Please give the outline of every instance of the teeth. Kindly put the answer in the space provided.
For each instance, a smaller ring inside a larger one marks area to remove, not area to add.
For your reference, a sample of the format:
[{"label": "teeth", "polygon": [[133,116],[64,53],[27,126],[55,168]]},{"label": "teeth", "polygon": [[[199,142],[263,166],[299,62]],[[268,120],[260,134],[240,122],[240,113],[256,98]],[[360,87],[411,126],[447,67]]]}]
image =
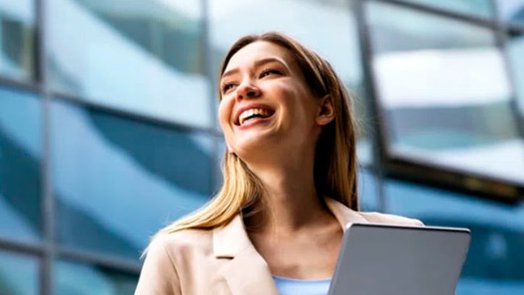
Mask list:
[{"label": "teeth", "polygon": [[255,115],[266,116],[270,115],[268,114],[270,113],[266,110],[258,108],[253,108],[255,109],[249,109],[241,113],[239,117],[239,124],[242,125],[246,119],[251,117]]}]

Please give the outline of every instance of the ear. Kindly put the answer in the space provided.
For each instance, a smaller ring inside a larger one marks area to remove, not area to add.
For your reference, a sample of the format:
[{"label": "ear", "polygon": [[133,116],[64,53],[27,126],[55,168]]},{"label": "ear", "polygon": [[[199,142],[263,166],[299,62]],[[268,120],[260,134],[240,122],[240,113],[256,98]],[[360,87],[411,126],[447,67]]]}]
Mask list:
[{"label": "ear", "polygon": [[334,120],[335,116],[335,113],[331,96],[329,95],[325,95],[327,96],[322,97],[319,105],[319,110],[317,114],[316,121],[316,122],[319,126],[323,126],[328,124],[329,123]]}]

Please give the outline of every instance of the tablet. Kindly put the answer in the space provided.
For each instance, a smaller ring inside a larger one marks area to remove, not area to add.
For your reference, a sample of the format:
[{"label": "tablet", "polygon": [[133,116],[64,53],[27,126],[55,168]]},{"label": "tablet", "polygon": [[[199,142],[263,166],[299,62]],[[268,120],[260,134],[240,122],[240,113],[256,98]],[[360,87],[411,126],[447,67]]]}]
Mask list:
[{"label": "tablet", "polygon": [[330,295],[453,295],[469,248],[470,238],[470,233],[469,229],[425,226],[402,226],[378,224],[364,224],[354,223],[345,231],[334,275],[329,290]]}]

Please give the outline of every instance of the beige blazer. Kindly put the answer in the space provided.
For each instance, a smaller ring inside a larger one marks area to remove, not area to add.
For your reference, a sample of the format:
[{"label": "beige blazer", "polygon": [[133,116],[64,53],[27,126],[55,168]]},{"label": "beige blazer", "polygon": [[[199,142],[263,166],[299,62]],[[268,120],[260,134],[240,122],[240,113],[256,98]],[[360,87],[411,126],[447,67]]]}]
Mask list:
[{"label": "beige blazer", "polygon": [[[239,214],[228,224],[222,227],[211,230],[185,230],[156,238],[151,244],[144,263],[136,290],[135,295],[169,295],[173,294],[194,295],[212,294],[217,295],[279,295],[267,264],[251,243],[244,227],[242,218]],[[356,222],[363,223],[385,223],[415,225],[422,225],[420,221],[399,216],[376,213],[366,213],[353,211],[337,201],[327,198],[327,205],[345,230],[349,224]]]}]

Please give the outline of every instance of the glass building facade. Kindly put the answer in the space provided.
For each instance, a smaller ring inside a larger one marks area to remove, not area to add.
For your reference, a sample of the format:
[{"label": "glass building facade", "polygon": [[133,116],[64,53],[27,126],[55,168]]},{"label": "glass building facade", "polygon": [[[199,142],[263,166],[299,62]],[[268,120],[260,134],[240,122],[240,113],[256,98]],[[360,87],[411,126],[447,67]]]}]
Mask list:
[{"label": "glass building facade", "polygon": [[469,227],[472,231],[472,243],[456,294],[524,294],[524,36],[524,0],[306,0],[201,0],[179,1],[157,0],[0,0],[0,295],[132,294],[140,271],[140,254],[157,229],[206,203],[221,184],[219,165],[224,147],[215,112],[217,105],[216,82],[221,59],[233,41],[245,34],[277,30],[293,36],[330,61],[356,99],[356,114],[362,126],[358,147],[361,168],[359,181],[362,209],[416,217],[430,225]]}]

